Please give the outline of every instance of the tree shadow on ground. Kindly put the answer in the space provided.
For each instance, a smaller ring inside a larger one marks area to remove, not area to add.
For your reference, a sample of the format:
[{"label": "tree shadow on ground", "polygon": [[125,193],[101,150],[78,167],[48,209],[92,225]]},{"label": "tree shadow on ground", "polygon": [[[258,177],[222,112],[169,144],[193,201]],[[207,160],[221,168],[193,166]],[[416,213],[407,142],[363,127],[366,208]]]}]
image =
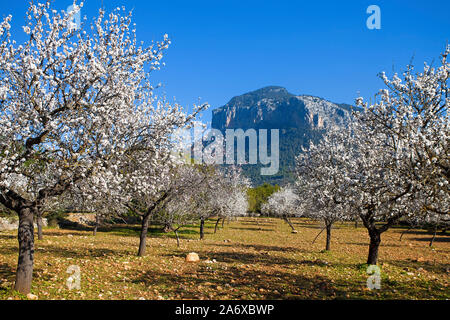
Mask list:
[{"label": "tree shadow on ground", "polygon": [[419,267],[426,271],[438,274],[448,274],[450,271],[450,263],[436,263],[433,261],[417,261],[410,259],[404,260],[387,260],[386,262],[394,266],[401,268],[406,271],[411,271],[416,270],[414,271],[420,272]]},{"label": "tree shadow on ground", "polygon": [[240,224],[244,225],[261,226],[265,226],[272,227],[276,224],[273,222],[267,222],[249,221],[240,221],[239,220]]},{"label": "tree shadow on ground", "polygon": [[[420,283],[402,282],[386,279],[382,280],[382,290],[367,290],[366,283],[368,275],[363,272],[353,277],[336,279],[331,276],[317,274],[313,276],[307,276],[303,274],[294,274],[288,271],[270,270],[258,270],[241,268],[236,266],[228,266],[224,270],[219,262],[216,270],[207,265],[199,264],[186,266],[182,273],[168,273],[163,270],[149,271],[131,278],[133,283],[143,284],[147,287],[157,286],[161,295],[173,295],[169,298],[194,299],[206,298],[221,299],[348,299],[397,299],[399,295],[395,292],[401,292],[402,300],[406,296],[411,298],[428,299],[431,291],[435,297],[445,298],[445,289],[441,288],[438,284],[426,282]],[[358,265],[350,265],[356,269]]]},{"label": "tree shadow on ground", "polygon": [[294,226],[297,227],[312,229],[315,229],[320,230],[324,227],[318,224],[311,224],[300,222],[293,222],[291,221]]},{"label": "tree shadow on ground", "polygon": [[[435,239],[432,241],[436,242],[445,243],[450,242],[450,237],[447,236],[445,237],[440,236],[436,235]],[[419,238],[419,237],[412,238],[408,238],[409,240],[425,242],[429,242],[432,240],[433,236],[431,234],[431,237],[423,237]]]},{"label": "tree shadow on ground", "polygon": [[[369,241],[365,242],[341,242],[349,245],[364,246],[368,248],[369,248]],[[384,247],[392,247],[397,248],[404,247],[403,245],[399,244],[383,243],[383,240],[380,245],[380,250]]]},{"label": "tree shadow on ground", "polygon": [[133,283],[143,283],[147,286],[157,286],[163,288],[162,294],[174,293],[184,299],[191,299],[208,298],[208,294],[213,294],[215,299],[220,299],[225,296],[234,299],[248,299],[250,294],[258,294],[257,299],[304,299],[308,297],[301,294],[310,288],[318,288],[321,292],[316,294],[322,298],[328,296],[333,297],[334,290],[327,279],[319,276],[313,278],[285,273],[268,273],[256,270],[245,270],[235,267],[230,267],[225,270],[220,270],[220,276],[219,278],[214,270],[210,270],[203,266],[198,266],[197,270],[191,270],[187,271],[182,274],[170,274],[158,271],[147,272],[139,276],[132,280]]},{"label": "tree shadow on ground", "polygon": [[[109,233],[115,235],[122,236],[139,237],[141,229],[141,227],[137,225],[114,225],[102,228],[99,228],[99,231]],[[176,235],[173,231],[167,232],[163,231],[163,226],[150,226],[148,229],[148,236],[156,238],[168,237],[171,238],[176,239]],[[199,231],[193,230],[191,226],[186,226],[178,230],[178,234],[180,239],[192,239],[191,235],[199,235]],[[210,234],[212,233],[205,230],[212,229],[212,227],[205,227],[204,234]]]},{"label": "tree shadow on ground", "polygon": [[17,235],[16,235],[0,234],[0,239],[9,240],[13,239],[17,239]]},{"label": "tree shadow on ground", "polygon": [[[298,260],[273,255],[268,252],[254,253],[232,252],[221,251],[219,252],[212,252],[207,250],[197,251],[195,252],[201,257],[208,257],[211,259],[215,259],[219,262],[231,263],[248,264],[255,264],[257,263],[263,265],[288,265],[292,264],[294,265],[298,263]],[[184,251],[179,253],[171,254],[167,254],[166,257],[171,257],[176,256],[181,258],[185,258],[186,253]]]},{"label": "tree shadow on ground", "polygon": [[[42,253],[54,256],[65,258],[83,259],[99,257],[108,256],[129,256],[132,252],[126,249],[116,249],[112,250],[107,248],[86,248],[74,250],[73,249],[57,247],[50,245],[48,246],[35,248],[35,255],[38,255]],[[18,254],[18,251],[17,247],[0,247],[0,255]]]},{"label": "tree shadow on ground", "polygon": [[92,231],[94,226],[81,224],[80,223],[68,220],[68,219],[63,218],[59,218],[58,221],[58,226],[62,229],[72,230],[83,231]]},{"label": "tree shadow on ground", "polygon": [[230,229],[240,230],[255,231],[274,231],[274,229],[263,228],[261,227],[256,226],[252,228],[253,227],[237,227],[231,226]]},{"label": "tree shadow on ground", "polygon": [[212,244],[207,244],[210,246],[220,246],[224,247],[233,248],[239,247],[245,249],[253,249],[257,251],[270,251],[289,252],[298,253],[302,252],[306,252],[306,250],[298,248],[292,247],[273,246],[267,245],[252,244],[236,243],[225,244],[219,243],[216,243]]},{"label": "tree shadow on ground", "polygon": [[[60,237],[75,236],[73,237],[87,236],[87,234],[81,231],[77,232],[75,231],[77,230],[70,230],[75,232],[67,232],[49,231],[44,229],[43,232],[43,239],[45,242],[46,238],[44,237],[49,236]],[[36,238],[35,239],[36,242],[41,241]]]},{"label": "tree shadow on ground", "polygon": [[12,268],[12,267],[5,263],[1,264],[0,265],[0,279],[10,281],[14,279],[15,275],[15,269]]}]

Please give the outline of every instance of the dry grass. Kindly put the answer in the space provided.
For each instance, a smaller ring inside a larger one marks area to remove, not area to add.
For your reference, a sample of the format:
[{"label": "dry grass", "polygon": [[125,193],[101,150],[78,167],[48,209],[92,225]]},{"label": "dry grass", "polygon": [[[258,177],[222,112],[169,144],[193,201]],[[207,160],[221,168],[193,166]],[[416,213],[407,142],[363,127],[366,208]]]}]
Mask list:
[{"label": "dry grass", "polygon": [[[312,241],[320,230],[320,226],[315,222],[304,219],[294,219],[298,234],[292,234],[288,225],[279,219],[253,218],[244,218],[227,224],[214,235],[214,221],[209,221],[206,226],[206,239],[199,242],[196,225],[181,232],[181,247],[177,248],[174,234],[162,234],[152,229],[148,241],[148,252],[146,257],[136,257],[138,242],[138,227],[120,226],[106,232],[100,232],[94,237],[91,232],[51,229],[44,229],[44,240],[36,241],[35,268],[32,292],[42,299],[279,299],[450,299],[449,279],[450,265],[450,237],[438,235],[432,249],[428,245],[431,235],[420,229],[405,234],[401,243],[398,238],[403,229],[393,229],[382,235],[379,263],[382,269],[381,290],[368,290],[366,286],[367,275],[365,262],[368,249],[368,237],[365,228],[355,229],[351,224],[339,224],[333,229],[332,252],[324,252],[324,233],[313,246]],[[1,232],[0,237],[0,299],[24,298],[11,290],[17,258],[18,247],[15,232]],[[78,265],[81,269],[81,290],[67,290],[66,281],[69,275],[65,272],[70,265]],[[186,253],[196,251],[201,259],[201,263],[187,264],[184,260]],[[217,263],[205,263],[209,259],[215,259]]]}]

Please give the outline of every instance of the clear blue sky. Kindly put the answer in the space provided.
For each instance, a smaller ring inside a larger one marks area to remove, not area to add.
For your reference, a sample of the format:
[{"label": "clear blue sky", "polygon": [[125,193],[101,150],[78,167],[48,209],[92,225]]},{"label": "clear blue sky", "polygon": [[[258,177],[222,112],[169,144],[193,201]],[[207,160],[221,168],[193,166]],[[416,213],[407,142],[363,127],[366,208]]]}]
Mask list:
[{"label": "clear blue sky", "polygon": [[[450,36],[450,1],[439,0],[425,1],[257,1],[212,0],[208,1],[173,1],[103,0],[103,4],[107,11],[122,5],[133,10],[139,38],[148,44],[152,40],[161,40],[164,33],[168,33],[172,41],[164,60],[167,66],[154,74],[156,82],[162,82],[164,87],[158,90],[185,106],[195,104],[200,96],[202,102],[209,102],[213,108],[224,105],[231,97],[269,85],[281,85],[296,94],[309,94],[323,97],[334,102],[352,103],[359,92],[364,97],[371,97],[382,85],[376,74],[381,71],[401,71],[414,55],[414,63],[421,68],[424,61],[437,60]],[[12,13],[14,36],[19,40],[24,36],[20,27],[24,21],[28,1],[0,1],[0,16]],[[381,9],[381,30],[370,30],[366,28],[366,7],[376,3]],[[82,13],[92,20],[101,4],[101,0],[86,0]],[[54,0],[54,8],[64,9],[71,4],[72,0]],[[205,112],[204,120],[209,120],[211,112]]]}]

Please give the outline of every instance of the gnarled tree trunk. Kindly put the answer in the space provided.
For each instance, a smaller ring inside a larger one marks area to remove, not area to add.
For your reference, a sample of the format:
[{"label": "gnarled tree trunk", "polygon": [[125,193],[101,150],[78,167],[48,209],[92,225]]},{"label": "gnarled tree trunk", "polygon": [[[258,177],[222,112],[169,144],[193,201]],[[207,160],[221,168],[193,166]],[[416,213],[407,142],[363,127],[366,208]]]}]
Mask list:
[{"label": "gnarled tree trunk", "polygon": [[215,225],[214,233],[218,232],[217,231],[217,228],[219,223],[221,219],[222,218],[218,218]]},{"label": "gnarled tree trunk", "polygon": [[375,265],[377,264],[378,256],[379,246],[381,242],[381,234],[376,228],[369,230],[370,241],[369,248],[369,252],[368,257],[367,264],[371,265]]},{"label": "gnarled tree trunk", "polygon": [[31,287],[34,262],[34,231],[33,218],[34,212],[33,208],[27,207],[19,209],[19,226],[18,231],[19,253],[15,284],[13,288],[23,294],[27,294],[30,293]]},{"label": "gnarled tree trunk", "polygon": [[140,241],[139,245],[138,256],[144,256],[146,252],[146,240],[149,222],[150,214],[147,214],[142,217],[142,222],[140,236]]}]

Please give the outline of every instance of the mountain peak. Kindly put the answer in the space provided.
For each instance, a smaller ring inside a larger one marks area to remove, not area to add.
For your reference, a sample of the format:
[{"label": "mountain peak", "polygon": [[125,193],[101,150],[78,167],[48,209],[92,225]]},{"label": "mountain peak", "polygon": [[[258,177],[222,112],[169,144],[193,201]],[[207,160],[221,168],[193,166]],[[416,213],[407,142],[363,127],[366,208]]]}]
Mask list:
[{"label": "mountain peak", "polygon": [[348,116],[348,110],[344,107],[321,98],[307,95],[295,95],[290,93],[284,88],[280,86],[268,86],[232,98],[227,104],[217,109],[213,110],[212,128],[223,130],[227,128],[240,128],[244,129],[249,128],[281,128],[290,128],[307,127],[311,129],[323,129],[329,125],[342,124]]},{"label": "mountain peak", "polygon": [[239,96],[232,98],[227,105],[238,105],[242,104],[247,105],[253,104],[260,100],[265,99],[284,99],[289,98],[294,96],[287,91],[284,87],[276,86],[268,86],[249,92]]},{"label": "mountain peak", "polygon": [[261,88],[251,92],[249,94],[289,94],[289,93],[286,89],[286,88],[279,86],[267,86],[262,88]]},{"label": "mountain peak", "polygon": [[281,173],[275,176],[263,178],[257,174],[253,166],[244,166],[244,171],[255,183],[265,181],[277,182],[288,181],[293,177],[288,173],[293,171],[295,163],[295,157],[302,152],[302,147],[307,147],[310,141],[318,142],[323,132],[331,127],[341,127],[346,125],[350,118],[350,107],[346,105],[333,103],[322,98],[309,95],[295,95],[288,92],[285,88],[278,86],[268,86],[233,98],[225,105],[214,110],[211,127],[223,131],[227,129],[280,129],[280,155]]}]

